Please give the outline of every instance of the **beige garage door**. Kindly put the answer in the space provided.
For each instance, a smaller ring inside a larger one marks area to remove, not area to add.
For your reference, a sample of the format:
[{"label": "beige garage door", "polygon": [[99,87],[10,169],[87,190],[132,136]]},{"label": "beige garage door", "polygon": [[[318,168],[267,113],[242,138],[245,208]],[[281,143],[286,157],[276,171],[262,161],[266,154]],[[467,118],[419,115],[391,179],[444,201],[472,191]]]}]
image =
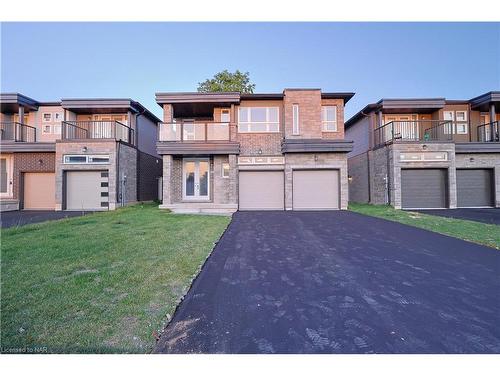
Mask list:
[{"label": "beige garage door", "polygon": [[340,194],[339,187],[339,170],[293,170],[293,210],[324,210],[339,209],[339,198]]},{"label": "beige garage door", "polygon": [[68,171],[66,174],[66,209],[71,210],[107,210],[109,205],[108,192],[108,173],[103,171]]},{"label": "beige garage door", "polygon": [[55,210],[55,173],[24,173],[24,183],[23,187],[24,191],[24,202],[23,200],[24,209],[29,210]]},{"label": "beige garage door", "polygon": [[284,210],[284,171],[239,171],[239,210]]}]

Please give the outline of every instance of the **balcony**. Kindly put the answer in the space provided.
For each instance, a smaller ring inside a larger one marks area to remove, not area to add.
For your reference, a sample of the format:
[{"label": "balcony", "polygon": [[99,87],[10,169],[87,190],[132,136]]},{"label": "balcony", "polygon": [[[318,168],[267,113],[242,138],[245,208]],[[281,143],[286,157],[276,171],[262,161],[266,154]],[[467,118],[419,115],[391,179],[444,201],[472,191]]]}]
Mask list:
[{"label": "balcony", "polygon": [[159,141],[174,142],[196,142],[225,141],[230,141],[230,123],[206,122],[179,122],[177,123],[160,123],[158,127],[159,132],[158,137]]},{"label": "balcony", "polygon": [[135,141],[134,130],[121,122],[115,121],[62,121],[62,140],[86,140],[91,139],[112,140],[121,141],[133,145]]},{"label": "balcony", "polygon": [[374,144],[376,148],[388,144],[398,142],[440,141],[444,142],[453,141],[453,135],[452,133],[453,125],[452,121],[440,120],[420,120],[416,121],[393,121],[385,124],[374,130]]},{"label": "balcony", "polygon": [[175,123],[158,123],[158,153],[163,154],[171,154],[175,155],[186,154],[200,155],[203,154],[239,154],[239,143],[233,140],[234,132],[231,128],[235,125],[230,123],[214,122],[177,122]]},{"label": "balcony", "polygon": [[0,141],[21,142],[36,142],[36,128],[31,126],[16,122],[2,122],[0,125]]},{"label": "balcony", "polygon": [[477,128],[477,138],[478,142],[500,142],[499,121],[494,121],[496,122],[492,122],[485,124],[479,125]]}]

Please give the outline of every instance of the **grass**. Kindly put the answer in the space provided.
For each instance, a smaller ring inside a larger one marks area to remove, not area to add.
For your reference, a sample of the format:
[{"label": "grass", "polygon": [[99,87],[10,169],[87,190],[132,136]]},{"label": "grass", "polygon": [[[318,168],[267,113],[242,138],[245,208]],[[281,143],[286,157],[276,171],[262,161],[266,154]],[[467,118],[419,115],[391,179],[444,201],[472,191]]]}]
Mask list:
[{"label": "grass", "polygon": [[472,221],[428,215],[416,212],[398,210],[386,205],[375,205],[355,203],[349,203],[349,209],[355,212],[371,216],[379,217],[385,219],[402,223],[454,237],[464,240],[477,243],[498,249],[500,249],[500,230],[499,226],[492,224],[488,224]]},{"label": "grass", "polygon": [[230,221],[229,217],[190,215],[175,215],[159,209],[153,204],[128,207],[116,211],[1,230],[1,345],[3,351],[21,348],[51,352],[72,352],[83,353],[122,352],[143,353],[151,350],[155,342],[153,332],[161,329],[190,285],[193,278]]}]

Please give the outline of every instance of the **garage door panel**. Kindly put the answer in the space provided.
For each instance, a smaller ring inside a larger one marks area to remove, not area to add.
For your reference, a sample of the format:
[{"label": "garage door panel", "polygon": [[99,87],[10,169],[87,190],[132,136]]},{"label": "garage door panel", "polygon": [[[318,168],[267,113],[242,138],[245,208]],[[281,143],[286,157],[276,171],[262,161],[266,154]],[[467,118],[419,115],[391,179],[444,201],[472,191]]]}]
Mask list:
[{"label": "garage door panel", "polygon": [[457,189],[457,207],[489,207],[494,206],[493,169],[456,169]]},{"label": "garage door panel", "polygon": [[446,169],[401,169],[401,199],[403,208],[447,208],[447,178]]},{"label": "garage door panel", "polygon": [[23,188],[24,192],[23,207],[27,210],[55,210],[55,173],[24,173],[24,183]]},{"label": "garage door panel", "polygon": [[324,210],[339,209],[339,170],[293,170],[293,210]]},{"label": "garage door panel", "polygon": [[66,174],[66,209],[71,210],[108,210],[108,176],[107,172],[99,171],[68,171]]},{"label": "garage door panel", "polygon": [[239,171],[239,210],[284,210],[284,171]]}]

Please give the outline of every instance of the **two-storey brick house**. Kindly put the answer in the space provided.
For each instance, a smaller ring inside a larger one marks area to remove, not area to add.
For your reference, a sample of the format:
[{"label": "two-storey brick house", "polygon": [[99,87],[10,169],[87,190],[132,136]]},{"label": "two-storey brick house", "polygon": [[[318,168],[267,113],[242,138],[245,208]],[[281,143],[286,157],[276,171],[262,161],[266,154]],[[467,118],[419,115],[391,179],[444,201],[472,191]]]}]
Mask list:
[{"label": "two-storey brick house", "polygon": [[355,94],[349,93],[325,93],[318,89],[286,89],[281,93],[270,94],[210,93],[156,93],[156,101],[164,110],[164,122],[159,125],[157,149],[159,154],[163,156],[163,201],[161,207],[171,209],[176,212],[233,212],[237,210],[305,210],[346,209],[348,201],[347,182],[347,154],[352,148],[352,142],[344,141],[344,104]]},{"label": "two-storey brick house", "polygon": [[378,204],[390,204],[397,208],[446,208],[469,207],[500,207],[500,144],[499,140],[500,92],[489,92],[469,100],[447,100],[443,98],[399,99],[384,99],[368,105],[346,122],[346,139],[354,141],[353,151],[349,154],[350,200]]},{"label": "two-storey brick house", "polygon": [[107,210],[138,201],[158,199],[158,180],[161,175],[161,159],[156,152],[156,136],[158,119],[139,103],[129,99],[65,99],[55,102],[41,102],[17,93],[0,95],[1,112],[0,127],[0,205],[2,211],[22,209],[67,210]]}]

